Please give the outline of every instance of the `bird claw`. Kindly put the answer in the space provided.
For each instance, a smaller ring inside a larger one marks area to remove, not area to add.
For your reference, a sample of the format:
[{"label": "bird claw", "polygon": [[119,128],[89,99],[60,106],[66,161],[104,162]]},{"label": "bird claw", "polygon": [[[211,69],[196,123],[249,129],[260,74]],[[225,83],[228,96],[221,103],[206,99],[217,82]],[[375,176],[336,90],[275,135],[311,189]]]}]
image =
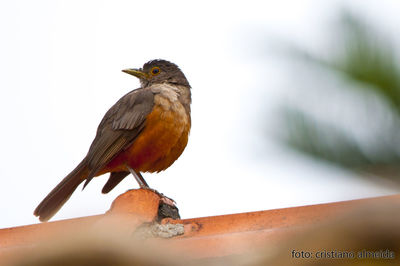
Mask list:
[{"label": "bird claw", "polygon": [[150,190],[155,193],[159,195],[161,199],[160,200],[164,203],[171,206],[176,206],[176,204],[175,200],[172,199],[166,196],[162,193],[161,193],[154,189],[150,188],[147,188]]},{"label": "bird claw", "polygon": [[171,206],[176,207],[176,201],[171,198],[170,198],[166,196],[162,193],[159,192],[155,189],[148,187],[143,187],[140,189],[145,189],[150,191],[158,195],[159,197],[160,195],[160,200],[164,203]]}]

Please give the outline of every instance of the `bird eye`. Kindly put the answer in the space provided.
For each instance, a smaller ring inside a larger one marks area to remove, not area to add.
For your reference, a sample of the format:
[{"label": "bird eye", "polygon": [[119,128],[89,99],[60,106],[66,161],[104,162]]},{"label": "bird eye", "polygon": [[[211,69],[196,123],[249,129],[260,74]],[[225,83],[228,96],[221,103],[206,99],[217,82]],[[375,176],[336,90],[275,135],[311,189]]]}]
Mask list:
[{"label": "bird eye", "polygon": [[159,74],[160,72],[160,68],[158,67],[153,67],[151,70],[151,74],[154,75],[154,76]]}]

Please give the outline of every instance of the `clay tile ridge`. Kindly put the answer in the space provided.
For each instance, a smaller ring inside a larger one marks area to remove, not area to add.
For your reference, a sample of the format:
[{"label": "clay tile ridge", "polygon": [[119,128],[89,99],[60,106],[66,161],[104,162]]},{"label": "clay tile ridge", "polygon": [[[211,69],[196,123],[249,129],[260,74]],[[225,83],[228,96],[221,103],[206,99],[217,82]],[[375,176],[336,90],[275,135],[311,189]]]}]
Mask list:
[{"label": "clay tile ridge", "polygon": [[34,245],[45,239],[69,230],[84,230],[110,224],[118,224],[118,230],[123,231],[130,235],[140,229],[145,225],[152,228],[152,234],[149,241],[168,241],[168,245],[183,251],[197,258],[209,258],[240,254],[249,249],[267,242],[271,244],[277,243],[293,236],[294,232],[303,226],[310,225],[328,220],[363,204],[368,204],[372,202],[400,201],[400,195],[396,195],[338,202],[253,212],[185,219],[160,218],[160,205],[162,201],[160,195],[149,190],[138,189],[128,191],[115,199],[109,211],[104,214],[65,220],[16,227],[0,229],[0,258],[9,251],[20,248]]}]

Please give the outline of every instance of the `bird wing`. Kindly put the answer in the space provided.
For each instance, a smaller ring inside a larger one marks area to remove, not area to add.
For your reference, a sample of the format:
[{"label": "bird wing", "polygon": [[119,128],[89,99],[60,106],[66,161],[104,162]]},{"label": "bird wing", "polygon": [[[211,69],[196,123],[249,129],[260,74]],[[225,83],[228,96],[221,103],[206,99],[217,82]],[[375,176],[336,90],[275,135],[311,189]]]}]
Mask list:
[{"label": "bird wing", "polygon": [[91,145],[86,157],[89,170],[89,174],[84,185],[84,187],[89,183],[91,179],[117,155],[122,151],[131,145],[135,138],[138,136],[145,126],[146,118],[148,114],[152,111],[154,103],[154,94],[150,90],[142,89],[138,89],[128,93],[124,96],[115,104],[110,109],[105,115],[98,127],[95,139]]}]

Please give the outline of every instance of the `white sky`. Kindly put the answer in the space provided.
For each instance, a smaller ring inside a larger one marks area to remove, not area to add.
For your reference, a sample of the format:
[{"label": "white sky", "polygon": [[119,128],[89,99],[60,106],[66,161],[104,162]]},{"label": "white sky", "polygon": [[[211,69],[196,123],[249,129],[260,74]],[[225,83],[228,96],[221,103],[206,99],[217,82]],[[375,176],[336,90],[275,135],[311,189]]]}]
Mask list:
[{"label": "white sky", "polygon": [[[59,0],[39,1],[3,1],[0,4],[0,109],[1,116],[0,149],[0,228],[39,222],[32,214],[36,206],[58,182],[74,168],[85,155],[94,136],[98,124],[109,107],[125,93],[140,86],[138,80],[119,71],[129,67],[140,67],[150,59],[162,58],[175,62],[182,68],[193,88],[192,120],[193,124],[189,144],[181,157],[173,166],[161,173],[143,175],[151,186],[177,201],[181,216],[185,218],[270,209],[390,194],[398,191],[349,177],[354,174],[292,154],[265,139],[263,129],[268,123],[264,114],[272,109],[282,94],[283,84],[287,85],[287,71],[264,55],[264,44],[258,42],[273,34],[302,43],[318,43],[326,26],[342,5],[340,1],[141,1],[63,1]],[[131,176],[106,196],[100,192],[108,177],[103,176],[94,179],[84,191],[78,189],[53,220],[105,213],[116,196],[137,185]],[[355,9],[370,15],[385,25],[394,25],[400,6],[396,1],[359,1],[351,1]]]}]

